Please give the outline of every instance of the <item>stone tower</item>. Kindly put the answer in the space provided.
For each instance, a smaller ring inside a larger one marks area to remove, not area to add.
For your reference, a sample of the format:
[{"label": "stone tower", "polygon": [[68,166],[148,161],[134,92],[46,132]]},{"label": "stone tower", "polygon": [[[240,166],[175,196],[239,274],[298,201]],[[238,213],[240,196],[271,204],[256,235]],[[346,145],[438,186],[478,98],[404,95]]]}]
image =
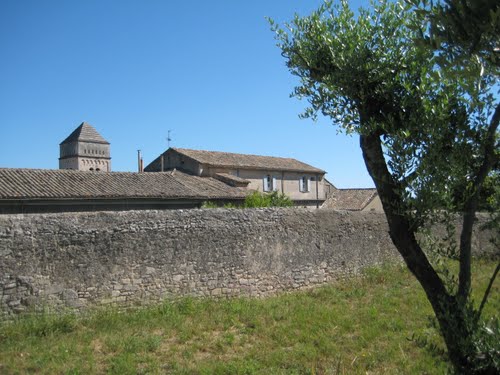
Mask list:
[{"label": "stone tower", "polygon": [[111,172],[110,144],[89,124],[84,121],[80,126],[75,129],[65,140],[60,143],[60,148],[59,169],[69,169],[87,171],[102,171]]}]

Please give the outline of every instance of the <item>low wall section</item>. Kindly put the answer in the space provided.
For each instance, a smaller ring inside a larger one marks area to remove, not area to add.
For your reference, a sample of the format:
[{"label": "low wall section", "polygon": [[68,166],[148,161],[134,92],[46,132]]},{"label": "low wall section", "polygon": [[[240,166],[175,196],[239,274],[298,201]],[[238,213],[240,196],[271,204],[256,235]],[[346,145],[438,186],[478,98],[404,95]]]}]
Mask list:
[{"label": "low wall section", "polygon": [[[375,213],[344,213],[327,210],[285,209],[196,209],[182,210],[8,215],[0,215],[0,311],[4,316],[43,306],[79,308],[92,305],[113,303],[128,304],[144,303],[182,295],[205,296],[262,296],[281,291],[311,286],[358,273],[362,268],[390,260],[401,261],[390,240],[384,215]],[[481,234],[474,237],[475,248],[487,247],[487,238]]]}]

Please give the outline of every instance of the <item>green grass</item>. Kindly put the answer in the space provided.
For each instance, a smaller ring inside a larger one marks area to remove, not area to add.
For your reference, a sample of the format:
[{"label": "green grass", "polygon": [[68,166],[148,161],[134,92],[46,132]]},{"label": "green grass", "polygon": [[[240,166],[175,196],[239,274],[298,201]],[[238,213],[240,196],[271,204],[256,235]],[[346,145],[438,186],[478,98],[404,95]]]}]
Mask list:
[{"label": "green grass", "polygon": [[[442,340],[429,324],[431,309],[423,293],[412,276],[401,266],[389,266],[379,269],[370,269],[362,277],[306,291],[286,294],[266,299],[247,299],[215,300],[184,298],[175,302],[166,302],[161,305],[122,312],[114,309],[101,309],[81,315],[23,317],[0,326],[0,374],[40,373],[45,374],[86,374],[99,373],[122,374],[337,374],[441,374],[447,371],[448,365],[444,356],[437,351],[428,350],[411,337],[423,338],[443,349]],[[495,265],[490,262],[479,262],[475,267],[474,289],[481,294]],[[491,316],[500,311],[499,284],[497,280],[484,315]]]}]

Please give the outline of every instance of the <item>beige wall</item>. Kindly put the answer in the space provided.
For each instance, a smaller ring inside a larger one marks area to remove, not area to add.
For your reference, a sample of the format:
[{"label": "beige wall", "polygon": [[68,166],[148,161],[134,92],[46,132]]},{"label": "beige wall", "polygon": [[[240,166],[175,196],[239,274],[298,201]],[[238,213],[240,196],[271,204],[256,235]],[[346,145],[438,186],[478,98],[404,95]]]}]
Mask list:
[{"label": "beige wall", "polygon": [[108,144],[85,142],[70,142],[72,143],[60,144],[60,157],[66,157],[80,156],[110,158],[110,145]]},{"label": "beige wall", "polygon": [[361,211],[366,211],[383,212],[383,207],[379,196],[378,195]]},{"label": "beige wall", "polygon": [[[293,200],[314,200],[318,199],[325,200],[325,195],[324,180],[323,176],[311,173],[285,172],[265,170],[232,169],[216,168],[211,168],[205,167],[203,170],[204,175],[213,176],[217,173],[227,173],[250,181],[247,189],[263,192],[264,185],[263,180],[265,176],[269,175],[275,179],[276,183],[275,190],[285,194]],[[309,180],[309,192],[300,192],[300,185],[299,180],[305,175]]]},{"label": "beige wall", "polygon": [[78,155],[78,143],[76,142],[72,142],[70,143],[61,144],[60,147],[60,157],[69,157],[73,156]]},{"label": "beige wall", "polygon": [[67,169],[78,170],[78,160],[75,156],[74,158],[62,159],[59,160],[59,169]]},{"label": "beige wall", "polygon": [[98,168],[100,171],[111,172],[111,161],[107,160],[92,158],[87,158],[75,157],[73,158],[63,159],[59,160],[59,169],[68,169],[84,171],[91,171],[89,170],[97,171]]},{"label": "beige wall", "polygon": [[[308,173],[289,172],[285,172],[284,175],[283,185],[284,193],[294,200],[303,200],[318,199],[325,200],[324,176],[318,174]],[[300,192],[300,185],[299,181],[304,175],[309,181],[309,192]]]},{"label": "beige wall", "polygon": [[79,168],[79,170],[88,171],[92,169],[92,170],[97,171],[97,170],[101,171],[110,172],[111,170],[111,161],[109,160],[96,159],[88,158],[78,158]]},{"label": "beige wall", "polygon": [[110,158],[110,145],[108,144],[93,143],[83,142],[78,142],[78,155],[88,157],[96,158],[94,157],[103,158]]},{"label": "beige wall", "polygon": [[87,171],[91,170],[111,171],[110,150],[110,145],[106,144],[85,142],[74,142],[60,145],[60,155],[62,159],[59,160],[59,169],[67,169]]},{"label": "beige wall", "polygon": [[[312,173],[286,172],[266,170],[248,169],[241,169],[218,167],[213,167],[201,164],[174,151],[167,151],[164,160],[164,169],[169,170],[177,168],[199,176],[207,176],[214,177],[218,173],[227,173],[250,181],[247,189],[263,192],[264,188],[263,178],[268,175],[274,177],[276,182],[275,190],[283,193],[289,196],[293,201],[312,200],[322,200],[326,199],[325,183],[324,176]],[[309,191],[305,192],[300,192],[300,179],[305,175],[309,181]],[[315,202],[312,206],[316,207]],[[156,167],[155,170],[160,170]]]},{"label": "beige wall", "polygon": [[[164,171],[171,170],[175,168],[180,170],[185,171],[198,176],[207,176],[203,172],[199,163],[174,151],[170,150],[164,154]],[[155,165],[155,171],[161,171],[161,162],[157,165]]]}]

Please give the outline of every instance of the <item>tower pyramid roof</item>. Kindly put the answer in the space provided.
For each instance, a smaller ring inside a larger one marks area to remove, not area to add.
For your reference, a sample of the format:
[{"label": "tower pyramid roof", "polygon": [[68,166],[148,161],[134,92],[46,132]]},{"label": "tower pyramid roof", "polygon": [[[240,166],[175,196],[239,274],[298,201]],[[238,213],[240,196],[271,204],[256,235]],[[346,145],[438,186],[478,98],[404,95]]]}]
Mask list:
[{"label": "tower pyramid roof", "polygon": [[62,144],[79,141],[109,144],[96,130],[93,126],[85,122],[82,122],[66,139],[61,142]]}]

